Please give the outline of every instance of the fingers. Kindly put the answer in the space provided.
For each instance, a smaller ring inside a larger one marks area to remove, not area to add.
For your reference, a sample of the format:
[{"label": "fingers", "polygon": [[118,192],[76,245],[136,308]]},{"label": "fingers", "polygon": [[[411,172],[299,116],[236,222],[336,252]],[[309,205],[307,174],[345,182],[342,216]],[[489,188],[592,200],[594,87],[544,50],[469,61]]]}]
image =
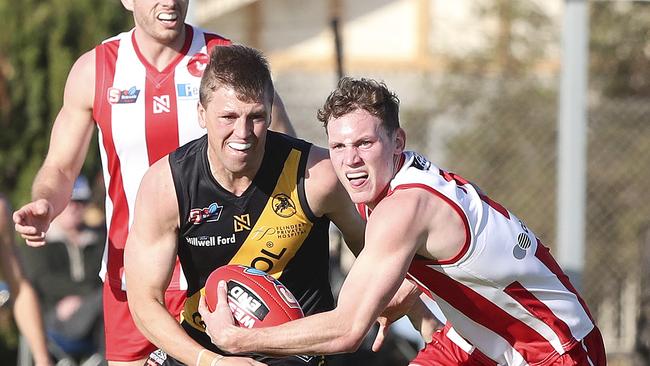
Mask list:
[{"label": "fingers", "polygon": [[27,244],[31,246],[40,246],[45,244],[45,233],[49,225],[50,217],[49,219],[51,205],[46,200],[43,199],[30,203],[13,213],[12,218],[15,224],[15,231],[20,234],[22,238],[26,240]]},{"label": "fingers", "polygon": [[222,280],[218,282],[217,291],[217,302],[215,311],[223,312],[225,309],[229,315],[231,312],[229,305],[228,305],[227,290],[226,282]]},{"label": "fingers", "polygon": [[205,317],[206,315],[210,313],[210,311],[207,305],[207,302],[205,298],[204,294],[201,294],[199,299],[198,310],[201,316],[201,317]]},{"label": "fingers", "polygon": [[383,342],[388,332],[389,327],[386,326],[384,322],[380,321],[379,322],[379,329],[372,346],[372,351],[374,352],[378,352],[383,344]]}]

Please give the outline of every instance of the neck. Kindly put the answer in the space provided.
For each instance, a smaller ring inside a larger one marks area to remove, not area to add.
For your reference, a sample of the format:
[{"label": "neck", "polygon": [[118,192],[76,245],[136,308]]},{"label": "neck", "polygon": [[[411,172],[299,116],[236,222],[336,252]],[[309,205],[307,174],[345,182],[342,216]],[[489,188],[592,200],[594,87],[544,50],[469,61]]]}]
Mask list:
[{"label": "neck", "polygon": [[166,66],[170,64],[175,57],[180,53],[184,46],[187,33],[185,25],[184,25],[180,33],[175,37],[167,42],[156,39],[136,26],[134,33],[135,40],[137,47],[141,54],[147,61],[152,66],[159,70],[163,70]]},{"label": "neck", "polygon": [[386,185],[380,194],[376,198],[374,201],[367,203],[367,207],[372,211],[382,199],[385,198],[389,191],[390,187],[390,182],[394,179],[396,175],[402,167],[404,163],[403,154],[393,156],[393,170],[391,178]]},{"label": "neck", "polygon": [[248,188],[252,183],[256,173],[258,170],[261,162],[254,164],[255,165],[252,169],[248,169],[244,172],[239,173],[235,173],[227,169],[222,165],[218,163],[212,163],[218,159],[213,158],[213,152],[208,148],[208,161],[211,173],[216,181],[224,188],[236,196],[241,196]]}]

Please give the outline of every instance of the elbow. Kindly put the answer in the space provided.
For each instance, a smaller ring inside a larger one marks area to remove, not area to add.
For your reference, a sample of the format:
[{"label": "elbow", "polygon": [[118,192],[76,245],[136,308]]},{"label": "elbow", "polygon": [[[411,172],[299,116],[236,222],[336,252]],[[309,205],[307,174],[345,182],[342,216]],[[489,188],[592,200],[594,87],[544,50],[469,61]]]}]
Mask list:
[{"label": "elbow", "polygon": [[333,348],[332,353],[352,353],[357,351],[363,342],[364,339],[367,332],[362,329],[355,329],[351,327],[341,334],[332,344]]}]

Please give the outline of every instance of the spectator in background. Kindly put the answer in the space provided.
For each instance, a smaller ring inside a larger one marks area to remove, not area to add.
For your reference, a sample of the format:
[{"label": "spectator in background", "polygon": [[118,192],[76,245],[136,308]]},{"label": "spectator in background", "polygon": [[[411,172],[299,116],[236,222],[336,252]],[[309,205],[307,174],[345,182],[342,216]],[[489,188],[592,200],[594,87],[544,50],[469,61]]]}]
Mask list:
[{"label": "spectator in background", "polygon": [[85,176],[80,176],[75,181],[70,202],[52,224],[45,238],[48,245],[40,247],[24,247],[28,276],[32,279],[43,305],[46,330],[50,339],[66,353],[72,355],[85,355],[103,351],[102,290],[102,281],[96,274],[101,264],[105,233],[84,224],[84,215],[87,203],[91,197],[91,189]]},{"label": "spectator in background", "polygon": [[14,232],[11,226],[10,214],[12,210],[8,201],[4,196],[0,194],[0,268],[3,279],[8,282],[13,300],[13,310],[16,323],[20,331],[27,340],[34,358],[35,366],[50,366],[51,362],[48,353],[45,333],[37,296],[32,286],[25,277],[20,263],[17,254],[14,242]]}]

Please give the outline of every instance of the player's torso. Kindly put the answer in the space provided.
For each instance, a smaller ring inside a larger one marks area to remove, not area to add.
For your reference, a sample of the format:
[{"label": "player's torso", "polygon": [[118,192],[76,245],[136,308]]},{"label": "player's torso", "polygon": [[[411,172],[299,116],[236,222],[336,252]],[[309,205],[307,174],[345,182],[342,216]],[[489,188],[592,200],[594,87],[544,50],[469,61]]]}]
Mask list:
[{"label": "player's torso", "polygon": [[[209,49],[219,44],[229,44],[228,40],[186,25],[186,41],[181,51],[164,70],[158,70],[149,64],[141,53],[134,39],[134,31],[126,32],[107,40],[95,48],[96,61],[95,96],[93,107],[93,117],[99,129],[99,141],[106,191],[106,216],[109,242],[105,256],[109,263],[103,262],[101,275],[107,272],[112,285],[124,288],[122,268],[121,251],[125,244],[129,226],[133,220],[134,203],[140,182],[149,166],[181,145],[202,136],[205,132],[198,124],[197,112],[200,78],[207,62]],[[178,288],[179,280],[176,275],[170,287]]]},{"label": "player's torso", "polygon": [[563,353],[586,335],[594,327],[589,315],[577,294],[547,250],[525,224],[502,206],[485,195],[474,185],[457,175],[438,168],[421,156],[407,151],[405,164],[391,183],[391,190],[406,186],[426,189],[447,201],[459,214],[465,225],[467,238],[462,250],[452,260],[437,262],[416,255],[408,274],[432,292],[435,299],[456,330],[495,361],[510,365],[543,362]]},{"label": "player's torso", "polygon": [[188,26],[186,42],[178,56],[163,70],[158,70],[149,63],[140,52],[131,30],[106,41],[96,48],[96,83],[93,115],[101,134],[99,141],[107,180],[120,174],[127,198],[131,207],[142,177],[149,166],[178,147],[203,135],[205,131],[198,125],[197,112],[198,93],[202,72],[207,62],[208,42],[215,39],[228,42],[215,35]]},{"label": "player's torso", "polygon": [[180,149],[171,156],[170,163],[179,202],[180,223],[178,246],[179,257],[187,280],[188,295],[184,318],[200,327],[189,314],[195,314],[199,295],[209,274],[218,267],[227,264],[244,264],[267,272],[279,279],[294,294],[307,314],[332,308],[332,300],[328,277],[329,259],[328,233],[329,219],[314,217],[306,202],[302,181],[310,144],[268,131],[265,158],[251,186],[238,198],[220,186],[209,171],[206,155],[207,140],[203,138]]}]

